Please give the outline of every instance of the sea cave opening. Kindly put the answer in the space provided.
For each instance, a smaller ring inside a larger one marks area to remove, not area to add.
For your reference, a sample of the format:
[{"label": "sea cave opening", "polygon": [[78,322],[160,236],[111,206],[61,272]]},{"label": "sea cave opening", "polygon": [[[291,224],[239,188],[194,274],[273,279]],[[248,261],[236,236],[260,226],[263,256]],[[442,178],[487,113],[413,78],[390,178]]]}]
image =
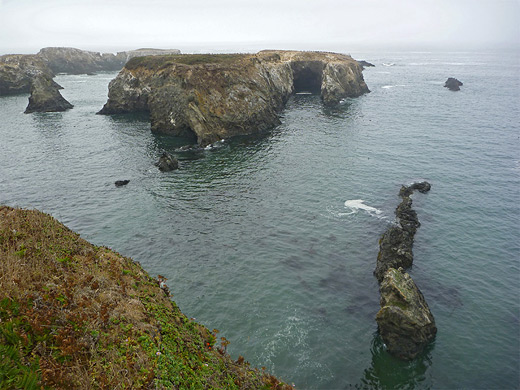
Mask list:
[{"label": "sea cave opening", "polygon": [[294,93],[298,93],[305,92],[315,94],[320,94],[321,92],[322,77],[324,64],[320,61],[292,61],[291,66],[293,73],[293,79]]}]

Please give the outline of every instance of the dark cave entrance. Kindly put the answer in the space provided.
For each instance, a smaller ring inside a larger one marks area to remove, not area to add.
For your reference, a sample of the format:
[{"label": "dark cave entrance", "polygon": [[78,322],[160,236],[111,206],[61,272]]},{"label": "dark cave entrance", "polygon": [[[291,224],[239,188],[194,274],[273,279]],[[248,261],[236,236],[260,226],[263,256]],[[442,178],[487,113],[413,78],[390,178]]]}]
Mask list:
[{"label": "dark cave entrance", "polygon": [[305,92],[309,92],[313,94],[321,94],[321,88],[324,64],[320,61],[292,61],[291,66],[293,73],[293,77],[294,93]]}]

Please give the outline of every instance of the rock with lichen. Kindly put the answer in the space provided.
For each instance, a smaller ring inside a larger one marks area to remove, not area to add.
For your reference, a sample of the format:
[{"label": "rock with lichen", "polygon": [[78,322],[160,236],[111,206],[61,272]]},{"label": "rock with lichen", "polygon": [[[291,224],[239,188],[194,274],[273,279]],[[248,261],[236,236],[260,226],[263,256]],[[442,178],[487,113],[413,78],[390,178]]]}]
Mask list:
[{"label": "rock with lichen", "polygon": [[369,91],[362,77],[360,64],[347,55],[331,53],[286,51],[263,51],[256,54],[176,55],[135,58],[129,61],[125,67],[109,85],[109,99],[99,114],[109,114],[138,111],[146,111],[150,113],[152,131],[167,133],[175,135],[191,135],[196,137],[199,144],[203,146],[234,136],[261,132],[279,124],[279,114],[292,93],[302,91],[320,93],[324,103],[330,105],[338,104],[343,98],[359,96]]},{"label": "rock with lichen", "polygon": [[434,338],[437,332],[434,318],[422,294],[409,275],[402,269],[389,268],[385,274],[380,286],[380,309],[376,316],[379,332],[387,347],[388,352],[402,359],[409,360],[415,358]]}]

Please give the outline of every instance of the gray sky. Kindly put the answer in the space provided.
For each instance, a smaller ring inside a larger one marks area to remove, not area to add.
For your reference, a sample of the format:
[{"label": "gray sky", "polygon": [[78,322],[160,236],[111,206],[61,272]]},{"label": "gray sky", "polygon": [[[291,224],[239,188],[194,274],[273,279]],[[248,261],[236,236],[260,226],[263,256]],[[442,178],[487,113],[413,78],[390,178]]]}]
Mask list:
[{"label": "gray sky", "polygon": [[84,49],[115,51],[141,47],[178,48],[186,52],[207,50],[240,51],[267,48],[286,48],[328,50],[359,50],[364,48],[410,46],[417,49],[431,47],[451,49],[465,49],[520,46],[520,0],[266,0],[36,0],[0,0],[0,53],[32,53],[46,46],[70,46]]}]

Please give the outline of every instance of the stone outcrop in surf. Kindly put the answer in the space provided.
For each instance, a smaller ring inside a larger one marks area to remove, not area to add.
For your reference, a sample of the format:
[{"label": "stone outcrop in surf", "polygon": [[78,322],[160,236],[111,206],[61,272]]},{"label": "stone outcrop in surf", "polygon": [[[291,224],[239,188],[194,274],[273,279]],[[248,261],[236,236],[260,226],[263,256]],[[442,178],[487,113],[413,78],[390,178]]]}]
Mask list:
[{"label": "stone outcrop in surf", "polygon": [[414,359],[435,336],[437,332],[434,318],[422,294],[410,276],[402,268],[396,269],[390,268],[385,274],[380,286],[380,292],[381,296],[380,303],[381,308],[376,316],[379,332],[385,343],[389,352],[397,357],[407,360]]},{"label": "stone outcrop in surf", "polygon": [[421,182],[406,186],[402,186],[399,193],[402,200],[396,209],[397,225],[391,227],[384,233],[379,242],[380,248],[374,273],[380,285],[380,304],[381,308],[376,317],[379,332],[390,353],[400,358],[407,360],[415,358],[435,336],[437,330],[433,316],[421,292],[404,269],[411,267],[413,260],[412,248],[415,234],[420,225],[416,212],[412,208],[412,201],[411,196],[415,190],[425,194],[432,188],[428,182]]},{"label": "stone outcrop in surf", "polygon": [[380,249],[378,255],[376,267],[374,274],[380,284],[386,272],[390,268],[398,269],[400,267],[407,268],[411,267],[413,260],[413,254],[412,250],[414,237],[417,229],[420,225],[416,212],[412,208],[412,201],[411,196],[414,190],[424,193],[428,192],[431,187],[430,183],[425,182],[420,183],[415,183],[409,186],[402,186],[399,195],[402,199],[396,210],[397,225],[391,226],[382,236],[379,242]]},{"label": "stone outcrop in surf", "polygon": [[111,114],[138,111],[146,111],[150,113],[152,131],[167,133],[174,135],[194,135],[200,145],[204,146],[232,136],[256,133],[271,128],[280,123],[279,114],[292,93],[302,91],[319,92],[325,105],[335,105],[345,98],[359,96],[369,91],[363,79],[361,66],[348,55],[318,52],[281,51],[262,51],[256,54],[201,55],[177,55],[137,58],[130,60],[120,73],[109,85],[109,98],[99,114]]},{"label": "stone outcrop in surf", "polygon": [[58,90],[62,88],[50,78],[41,76],[33,78],[31,85],[31,94],[29,98],[29,103],[24,113],[39,112],[54,112],[65,111],[74,107],[68,102],[61,94]]},{"label": "stone outcrop in surf", "polygon": [[462,87],[463,83],[455,78],[449,77],[451,78],[448,78],[444,85],[444,87],[445,87],[452,91],[459,91],[461,85]]},{"label": "stone outcrop in surf", "polygon": [[167,152],[163,152],[156,165],[160,171],[165,172],[166,172],[178,169],[178,160]]}]

